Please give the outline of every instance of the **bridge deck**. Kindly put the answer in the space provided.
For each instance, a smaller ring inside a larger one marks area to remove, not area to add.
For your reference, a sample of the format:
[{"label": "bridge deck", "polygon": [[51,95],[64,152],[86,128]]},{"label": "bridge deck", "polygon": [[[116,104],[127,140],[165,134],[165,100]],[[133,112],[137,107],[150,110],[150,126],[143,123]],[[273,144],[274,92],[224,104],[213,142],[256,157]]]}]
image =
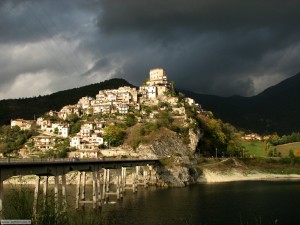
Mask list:
[{"label": "bridge deck", "polygon": [[103,168],[110,169],[114,169],[124,167],[130,167],[156,164],[158,161],[158,159],[101,159],[82,159],[78,161],[72,161],[64,159],[43,159],[39,160],[33,159],[35,160],[14,160],[0,161],[0,178],[2,181],[7,179],[10,177],[18,175],[46,175],[55,176],[65,174],[71,171],[95,171],[99,170]]}]

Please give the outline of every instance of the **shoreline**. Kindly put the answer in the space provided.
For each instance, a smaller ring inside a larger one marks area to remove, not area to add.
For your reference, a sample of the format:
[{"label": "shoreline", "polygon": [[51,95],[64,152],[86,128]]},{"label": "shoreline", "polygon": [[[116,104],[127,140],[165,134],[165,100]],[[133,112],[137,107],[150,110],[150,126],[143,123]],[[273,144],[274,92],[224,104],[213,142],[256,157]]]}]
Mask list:
[{"label": "shoreline", "polygon": [[244,172],[240,170],[235,170],[235,169],[227,171],[220,171],[216,172],[206,169],[203,170],[203,175],[197,179],[197,183],[219,183],[228,182],[249,181],[264,181],[295,180],[299,180],[300,182],[300,175],[298,174],[279,174],[265,173],[257,171],[252,171]]},{"label": "shoreline", "polygon": [[[223,171],[214,171],[207,169],[203,169],[203,174],[197,179],[195,183],[201,183],[199,184],[208,183],[206,184],[213,183],[238,182],[241,181],[280,181],[289,180],[300,181],[300,174],[282,174],[266,173],[258,171],[245,171],[234,169]],[[4,181],[4,185],[18,185],[22,184],[35,185],[35,176],[33,175],[22,176],[22,177],[18,176],[12,177]],[[67,175],[67,185],[76,185],[76,172],[72,173]],[[88,176],[87,181],[87,185],[91,185],[92,181],[90,176]],[[54,184],[54,178],[50,176],[49,180],[49,184]],[[40,181],[43,183],[43,180]]]}]

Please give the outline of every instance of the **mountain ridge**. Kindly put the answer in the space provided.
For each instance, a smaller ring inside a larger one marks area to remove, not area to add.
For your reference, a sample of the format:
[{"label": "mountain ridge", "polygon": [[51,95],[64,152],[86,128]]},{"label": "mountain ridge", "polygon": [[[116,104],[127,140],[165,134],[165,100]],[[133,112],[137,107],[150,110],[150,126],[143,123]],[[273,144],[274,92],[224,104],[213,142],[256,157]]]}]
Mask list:
[{"label": "mountain ridge", "polygon": [[250,131],[256,132],[262,134],[267,134],[274,133],[283,134],[295,132],[299,132],[300,128],[300,119],[298,115],[300,114],[300,107],[298,103],[300,99],[300,79],[300,73],[297,74],[281,82],[266,89],[257,95],[249,97],[237,96],[224,97],[194,93],[187,91],[183,91],[186,95],[195,99],[204,109],[212,111],[218,117],[222,119],[226,122],[228,122],[239,128]]}]

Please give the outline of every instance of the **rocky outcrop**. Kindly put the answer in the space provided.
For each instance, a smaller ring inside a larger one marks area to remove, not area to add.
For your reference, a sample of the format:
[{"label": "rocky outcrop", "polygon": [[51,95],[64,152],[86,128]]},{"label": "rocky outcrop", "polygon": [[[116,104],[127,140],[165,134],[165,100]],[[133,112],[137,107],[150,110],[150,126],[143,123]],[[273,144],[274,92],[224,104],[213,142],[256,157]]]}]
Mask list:
[{"label": "rocky outcrop", "polygon": [[168,133],[156,140],[154,140],[149,144],[145,145],[141,145],[137,148],[136,153],[140,156],[144,158],[159,158],[162,165],[158,165],[155,169],[156,174],[157,182],[159,186],[165,186],[180,187],[188,185],[196,182],[199,175],[195,166],[196,163],[194,158],[194,154],[198,143],[201,137],[200,129],[195,132],[190,129],[189,136],[190,140],[190,144],[185,144],[182,137],[178,135],[174,132],[170,131]]},{"label": "rocky outcrop", "polygon": [[192,152],[193,150],[193,153],[195,153],[199,140],[202,138],[203,134],[200,130],[201,129],[190,129],[189,132],[189,136],[190,142],[189,147]]}]

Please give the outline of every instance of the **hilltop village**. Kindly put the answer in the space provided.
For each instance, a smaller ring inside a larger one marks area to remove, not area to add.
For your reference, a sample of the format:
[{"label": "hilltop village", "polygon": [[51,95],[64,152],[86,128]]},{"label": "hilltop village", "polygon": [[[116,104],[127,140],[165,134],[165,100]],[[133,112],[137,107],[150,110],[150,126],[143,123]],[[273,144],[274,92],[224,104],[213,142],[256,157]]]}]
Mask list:
[{"label": "hilltop village", "polygon": [[[175,121],[179,127],[190,129],[194,121],[186,115],[186,105],[191,106],[199,112],[204,112],[201,108],[194,100],[175,93],[173,83],[168,81],[166,71],[160,68],[150,70],[149,77],[140,88],[126,86],[116,89],[102,90],[94,97],[86,96],[78,100],[77,104],[64,106],[60,111],[50,111],[33,121],[20,119],[15,119],[11,120],[11,127],[18,126],[21,130],[32,129],[37,130],[37,135],[32,136],[30,140],[19,151],[20,157],[27,157],[44,154],[48,154],[62,149],[68,147],[69,151],[62,156],[66,157],[95,158],[106,156],[128,156],[128,151],[124,150],[124,146],[120,147],[109,138],[106,137],[109,129],[121,121],[126,122],[144,123],[154,121],[159,117],[160,112],[168,110],[172,115],[172,122]],[[137,147],[140,143],[137,143],[133,148]],[[194,142],[188,139],[187,143]]]}]

